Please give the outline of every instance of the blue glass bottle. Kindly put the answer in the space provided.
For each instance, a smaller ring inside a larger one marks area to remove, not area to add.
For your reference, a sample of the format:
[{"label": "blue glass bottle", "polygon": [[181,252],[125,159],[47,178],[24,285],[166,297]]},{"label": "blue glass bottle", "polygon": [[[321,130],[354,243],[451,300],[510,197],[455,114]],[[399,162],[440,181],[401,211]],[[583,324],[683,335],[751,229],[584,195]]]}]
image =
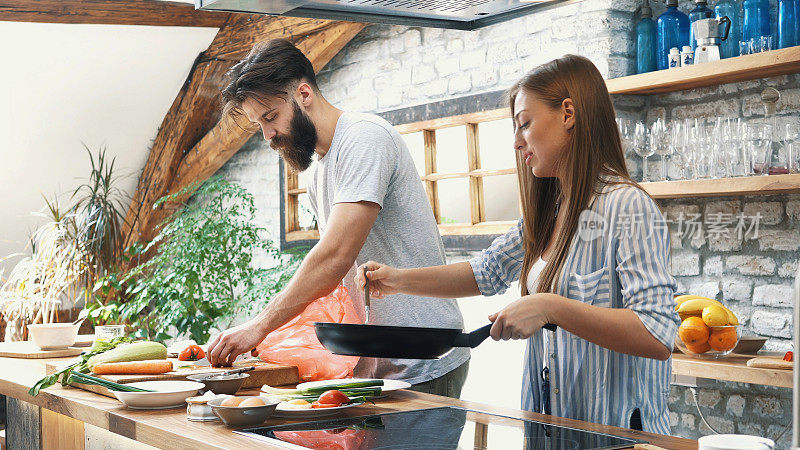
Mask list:
[{"label": "blue glass bottle", "polygon": [[636,67],[637,73],[643,73],[655,71],[657,66],[656,59],[656,25],[652,18],[652,9],[649,4],[649,0],[645,0],[641,12],[641,19],[636,27]]},{"label": "blue glass bottle", "polygon": [[794,0],[795,10],[795,45],[800,45],[800,0]]},{"label": "blue glass bottle", "polygon": [[712,18],[714,17],[714,13],[707,5],[707,0],[695,0],[695,8],[688,14],[689,22],[690,22],[689,35],[690,44],[693,51],[696,50],[697,43],[693,33],[693,29],[691,24],[698,20]]},{"label": "blue glass bottle", "polygon": [[795,10],[795,45],[800,45],[800,0],[794,0]]},{"label": "blue glass bottle", "polygon": [[777,48],[786,48],[796,45],[796,22],[795,20],[797,13],[795,9],[795,0],[779,0],[778,3],[777,44]]},{"label": "blue glass bottle", "polygon": [[657,22],[657,68],[661,70],[669,68],[668,61],[669,50],[674,47],[680,49],[685,45],[689,45],[689,20],[687,15],[678,10],[678,0],[667,0],[667,10],[658,17]]},{"label": "blue glass bottle", "polygon": [[742,34],[743,40],[757,39],[762,36],[769,36],[771,33],[770,27],[769,6],[769,0],[745,0],[743,4],[743,19]]},{"label": "blue glass bottle", "polygon": [[[720,47],[721,57],[724,58],[739,56],[739,43],[741,39],[741,32],[740,9],[739,3],[735,0],[721,0],[714,6],[715,16],[718,19],[727,16],[731,22],[728,38],[724,41],[722,41]],[[799,0],[794,1],[800,2]]]}]

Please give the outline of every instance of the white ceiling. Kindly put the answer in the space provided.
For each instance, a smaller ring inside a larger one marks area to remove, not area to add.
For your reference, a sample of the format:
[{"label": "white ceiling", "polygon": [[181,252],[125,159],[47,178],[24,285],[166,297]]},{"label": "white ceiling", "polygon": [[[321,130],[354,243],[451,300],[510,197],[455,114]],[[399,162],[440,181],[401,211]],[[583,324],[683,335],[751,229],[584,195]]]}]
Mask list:
[{"label": "white ceiling", "polygon": [[[30,231],[41,221],[30,214],[44,207],[42,195],[66,194],[64,198],[89,175],[90,166],[83,142],[93,151],[106,144],[109,156],[116,156],[117,173],[128,175],[119,186],[128,193],[133,192],[150,145],[162,120],[187,76],[196,56],[208,47],[218,29],[212,28],[45,24],[0,22],[0,42],[4,42],[0,75],[0,241],[0,259],[12,253],[23,251]],[[0,273],[8,274],[15,259],[0,263]]]}]

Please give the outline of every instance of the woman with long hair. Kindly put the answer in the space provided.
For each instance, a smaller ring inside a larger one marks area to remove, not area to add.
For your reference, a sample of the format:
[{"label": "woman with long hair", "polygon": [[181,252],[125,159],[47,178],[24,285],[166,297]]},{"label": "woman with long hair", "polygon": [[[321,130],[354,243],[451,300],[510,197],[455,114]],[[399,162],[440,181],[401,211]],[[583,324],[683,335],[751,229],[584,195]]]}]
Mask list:
[{"label": "woman with long hair", "polygon": [[[672,306],[676,283],[669,270],[669,231],[656,203],[628,176],[612,104],[602,76],[588,59],[570,54],[535,68],[509,90],[508,97],[513,123],[523,214],[517,225],[470,261],[437,267],[398,269],[370,261],[365,265],[372,295],[378,298],[398,293],[446,298],[501,294],[515,281],[520,280],[521,298],[491,316],[493,339],[528,339],[522,390],[522,409],[609,425],[669,434],[668,403],[672,347],[679,320]],[[557,325],[555,333],[541,329],[548,322]],[[363,287],[363,274],[355,279]]]}]

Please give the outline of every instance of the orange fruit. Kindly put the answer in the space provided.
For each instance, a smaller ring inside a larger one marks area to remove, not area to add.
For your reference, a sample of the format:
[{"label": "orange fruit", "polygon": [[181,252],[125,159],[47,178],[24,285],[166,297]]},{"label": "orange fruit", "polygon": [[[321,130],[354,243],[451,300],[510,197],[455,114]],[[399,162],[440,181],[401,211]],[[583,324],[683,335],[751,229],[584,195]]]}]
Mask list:
[{"label": "orange fruit", "polygon": [[691,344],[686,344],[686,347],[690,352],[698,354],[708,352],[711,348],[711,347],[708,342],[701,342],[703,343]]},{"label": "orange fruit", "polygon": [[711,348],[718,351],[727,351],[733,349],[737,342],[737,335],[735,327],[712,327],[708,341]]},{"label": "orange fruit", "polygon": [[687,317],[681,324],[678,331],[679,336],[685,345],[692,345],[701,344],[707,342],[710,334],[710,330],[701,317]]},{"label": "orange fruit", "polygon": [[691,312],[679,312],[680,319],[684,322],[687,318],[694,317],[701,318],[702,314],[702,312],[693,311]]}]

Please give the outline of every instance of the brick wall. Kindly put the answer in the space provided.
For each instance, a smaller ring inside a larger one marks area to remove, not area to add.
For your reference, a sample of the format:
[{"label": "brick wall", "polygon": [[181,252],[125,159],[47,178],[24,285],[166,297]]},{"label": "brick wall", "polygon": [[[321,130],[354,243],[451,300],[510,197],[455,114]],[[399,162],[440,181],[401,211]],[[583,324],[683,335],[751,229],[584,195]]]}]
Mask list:
[{"label": "brick wall", "polygon": [[[568,52],[588,56],[607,78],[630,74],[634,66],[633,28],[638,1],[587,0],[472,32],[383,25],[368,26],[319,73],[320,89],[333,104],[347,110],[378,112],[506,88],[531,68]],[[728,304],[742,318],[744,333],[768,336],[768,349],[787,350],[792,327],[788,298],[800,250],[800,195],[786,196],[668,200],[659,202],[670,220],[682,211],[707,215],[717,212],[761,216],[759,236],[716,235],[682,239],[673,223],[673,270],[683,291],[712,296]],[[757,96],[765,86],[775,86],[783,97],[778,105],[779,123],[800,122],[800,76],[795,75],[653,96],[614,96],[618,116],[641,119],[698,117],[722,115],[762,121],[764,113]],[[752,433],[774,438],[790,420],[791,390],[716,381],[709,387],[698,388],[699,405],[710,424],[720,432]],[[265,225],[279,233],[279,203],[277,159],[258,135],[219,172],[246,185],[255,195]],[[673,434],[695,438],[710,432],[700,420],[689,389],[673,385],[670,405]],[[779,448],[787,448],[791,429],[781,438]],[[681,10],[688,11],[691,2],[681,1]],[[656,16],[663,11],[662,3],[654,5]],[[450,258],[462,259],[465,255],[449,254]]]}]

